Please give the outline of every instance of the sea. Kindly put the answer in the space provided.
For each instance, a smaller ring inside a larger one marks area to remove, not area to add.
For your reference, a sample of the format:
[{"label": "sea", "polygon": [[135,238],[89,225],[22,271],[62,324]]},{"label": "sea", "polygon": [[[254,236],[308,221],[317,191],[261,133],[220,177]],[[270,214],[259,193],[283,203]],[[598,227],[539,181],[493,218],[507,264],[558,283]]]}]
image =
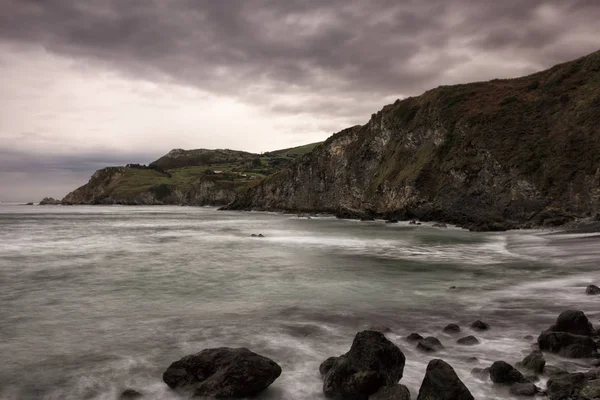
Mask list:
[{"label": "sea", "polygon": [[[600,326],[600,296],[585,295],[587,284],[600,284],[600,234],[578,234],[561,231],[526,230],[495,233],[475,233],[455,227],[440,228],[425,224],[347,221],[324,215],[312,217],[272,213],[222,211],[212,208],[165,206],[30,206],[0,203],[0,399],[115,399],[124,389],[136,389],[147,399],[183,399],[162,382],[162,374],[173,361],[211,347],[244,347],[275,360],[283,369],[281,376],[256,399],[324,400],[318,365],[327,358],[347,352],[356,333],[376,325],[390,328],[386,337],[402,349],[407,359],[402,382],[416,399],[429,360],[439,357],[449,363],[476,399],[510,399],[509,391],[471,375],[472,368],[486,368],[499,359],[515,364],[533,350],[538,334],[552,324],[562,310],[583,310],[593,323]],[[422,353],[403,338],[412,332],[439,338],[445,349],[432,354]],[[574,371],[589,368],[586,362],[546,355],[547,363]],[[455,340],[474,334],[481,344],[461,347]],[[492,326],[487,332],[472,331],[470,324],[479,319]],[[441,331],[448,323],[460,324],[461,332],[452,336]]]}]

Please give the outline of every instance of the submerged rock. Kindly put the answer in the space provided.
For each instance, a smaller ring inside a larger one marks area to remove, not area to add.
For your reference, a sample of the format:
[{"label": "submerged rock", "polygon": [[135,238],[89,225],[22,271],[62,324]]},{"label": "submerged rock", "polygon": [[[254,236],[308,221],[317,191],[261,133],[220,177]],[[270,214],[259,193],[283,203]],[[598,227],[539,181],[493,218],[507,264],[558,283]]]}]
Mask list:
[{"label": "submerged rock", "polygon": [[452,323],[450,324],[448,324],[443,330],[444,333],[451,334],[459,333],[461,330],[459,326],[459,325]]},{"label": "submerged rock", "polygon": [[281,374],[281,367],[270,359],[255,353],[245,348],[229,348],[223,347],[204,350],[196,354],[189,355],[171,364],[163,375],[163,381],[171,388],[194,392],[194,396],[202,396],[222,398],[227,397],[236,398],[252,396],[257,394],[265,389],[275,381]]},{"label": "submerged rock", "polygon": [[397,384],[399,385],[387,386],[383,387],[374,394],[368,397],[369,400],[410,400],[410,393],[409,389],[405,386]]},{"label": "submerged rock", "polygon": [[550,365],[546,365],[543,370],[543,374],[549,377],[551,377],[564,374],[568,374],[569,373],[565,370],[561,368],[554,366]]},{"label": "submerged rock", "polygon": [[[326,371],[323,377],[323,391],[326,397],[361,400],[365,400],[384,386],[395,386],[402,377],[405,363],[405,356],[399,348],[387,339],[382,333],[373,331],[362,331],[355,336],[350,350],[345,354],[332,360],[332,358],[327,359],[321,366],[320,370]],[[323,367],[325,363],[329,364]]]},{"label": "submerged rock", "polygon": [[479,379],[487,381],[490,377],[490,368],[488,367],[486,368],[474,368],[471,370],[471,374]]},{"label": "submerged rock", "polygon": [[529,383],[529,381],[524,377],[522,373],[509,364],[503,361],[495,361],[490,368],[490,377],[493,382],[498,384],[505,385],[509,386],[515,383]]},{"label": "submerged rock", "polygon": [[481,331],[490,329],[490,325],[480,320],[477,320],[471,324],[471,328],[477,330],[481,330]]},{"label": "submerged rock", "polygon": [[420,388],[417,400],[473,400],[474,398],[468,389],[459,378],[452,367],[441,359],[434,359],[429,362],[424,379]]},{"label": "submerged rock", "polygon": [[119,400],[127,400],[138,399],[143,397],[142,393],[132,389],[126,389],[126,390],[122,392],[119,398]]},{"label": "submerged rock", "polygon": [[600,287],[599,287],[595,285],[588,285],[586,289],[586,294],[591,295],[599,295],[600,293]]},{"label": "submerged rock", "polygon": [[424,339],[420,334],[416,333],[410,333],[405,339],[410,342],[416,342]]},{"label": "submerged rock", "polygon": [[443,345],[442,344],[437,338],[433,337],[426,337],[418,342],[417,349],[418,349],[425,352],[434,352],[443,349]]},{"label": "submerged rock", "polygon": [[569,310],[560,314],[556,323],[547,330],[541,333],[538,339],[538,343],[539,347],[542,351],[546,351],[570,358],[589,358],[597,356],[597,346],[591,336],[594,332],[593,326],[582,311]]},{"label": "submerged rock", "polygon": [[457,343],[461,345],[470,345],[468,346],[480,344],[479,340],[475,337],[471,335],[470,336],[464,337],[457,340]]},{"label": "submerged rock", "polygon": [[534,396],[541,391],[540,389],[532,383],[516,383],[510,386],[510,393],[514,395],[521,396]]},{"label": "submerged rock", "polygon": [[523,361],[517,363],[516,367],[529,370],[537,374],[541,374],[544,370],[545,365],[546,361],[541,351],[537,350],[528,355]]}]

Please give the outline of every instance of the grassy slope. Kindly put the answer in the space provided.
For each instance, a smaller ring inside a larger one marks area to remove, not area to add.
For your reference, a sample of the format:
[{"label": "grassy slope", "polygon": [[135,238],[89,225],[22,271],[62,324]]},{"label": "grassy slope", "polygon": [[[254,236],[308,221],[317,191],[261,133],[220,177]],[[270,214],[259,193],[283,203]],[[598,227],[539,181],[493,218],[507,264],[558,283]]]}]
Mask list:
[{"label": "grassy slope", "polygon": [[[168,174],[162,173],[152,169],[126,168],[123,175],[116,178],[112,184],[112,196],[132,196],[146,191],[151,188],[162,184],[175,186],[183,190],[187,190],[200,180],[211,180],[221,187],[235,190],[256,182],[260,179],[277,172],[288,165],[294,159],[311,151],[320,143],[314,143],[307,145],[265,153],[262,157],[249,153],[217,150],[214,155],[207,156],[204,152],[200,157],[184,157],[187,163],[201,165],[191,165],[165,169]],[[182,164],[181,159],[171,164],[162,156],[161,161],[165,166]],[[208,174],[207,171],[222,171],[224,174]]]}]

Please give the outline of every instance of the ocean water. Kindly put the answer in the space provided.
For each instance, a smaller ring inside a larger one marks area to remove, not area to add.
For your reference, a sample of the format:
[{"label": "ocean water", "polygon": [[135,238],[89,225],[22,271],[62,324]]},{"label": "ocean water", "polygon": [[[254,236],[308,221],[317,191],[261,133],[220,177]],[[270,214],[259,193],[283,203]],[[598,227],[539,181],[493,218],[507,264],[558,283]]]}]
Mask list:
[{"label": "ocean water", "polygon": [[[600,324],[600,297],[586,296],[583,289],[590,283],[600,283],[600,235],[529,231],[494,233],[473,233],[455,228],[349,221],[326,217],[308,219],[291,215],[217,211],[213,208],[92,206],[22,206],[1,204],[0,213],[0,399],[116,399],[125,388],[137,389],[148,399],[180,399],[161,380],[162,373],[175,359],[214,346],[247,347],[280,363],[284,373],[259,399],[324,399],[318,367],[325,358],[347,352],[356,333],[373,325],[386,325],[393,331],[385,335],[402,349],[407,359],[403,382],[416,398],[429,359],[442,358],[452,365],[476,399],[509,399],[508,393],[470,375],[471,368],[488,366],[496,359],[515,363],[531,351],[533,341],[524,339],[525,334],[537,337],[564,309],[583,309],[594,324]],[[439,337],[446,349],[433,355],[420,353],[402,338],[412,332]],[[586,368],[585,362],[548,357],[548,363],[575,370]],[[456,345],[456,338],[471,334],[477,336],[482,344],[470,347]],[[488,332],[472,332],[468,325],[478,318],[493,326]],[[463,331],[456,337],[440,332],[449,323],[458,323]],[[251,238],[251,234],[263,233],[266,238]]]}]

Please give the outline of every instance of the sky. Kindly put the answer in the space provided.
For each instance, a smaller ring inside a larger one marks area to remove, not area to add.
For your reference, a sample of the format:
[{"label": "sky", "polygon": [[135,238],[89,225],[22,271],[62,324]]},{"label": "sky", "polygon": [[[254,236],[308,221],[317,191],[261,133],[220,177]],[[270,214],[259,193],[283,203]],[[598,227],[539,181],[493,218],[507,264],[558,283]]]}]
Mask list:
[{"label": "sky", "polygon": [[320,141],[349,126],[366,123],[371,114],[397,99],[419,94],[438,85],[521,76],[591,53],[600,48],[600,0],[405,0],[61,0],[0,0],[0,201],[37,201],[46,196],[59,198],[87,181],[95,170],[110,165],[148,163],[175,148],[224,148],[260,152]]}]

